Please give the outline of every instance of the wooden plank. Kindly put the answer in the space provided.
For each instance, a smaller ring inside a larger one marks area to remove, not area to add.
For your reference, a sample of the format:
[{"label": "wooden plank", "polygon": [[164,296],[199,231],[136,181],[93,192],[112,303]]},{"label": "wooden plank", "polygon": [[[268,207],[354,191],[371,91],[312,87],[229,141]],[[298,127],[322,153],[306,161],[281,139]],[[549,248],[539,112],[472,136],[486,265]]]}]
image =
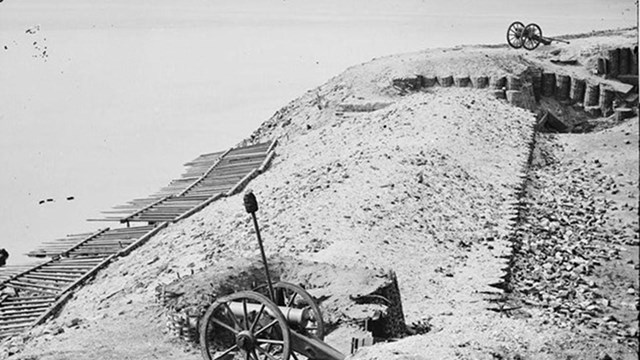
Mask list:
[{"label": "wooden plank", "polygon": [[46,296],[42,297],[11,297],[7,299],[8,300],[3,303],[6,305],[11,305],[17,303],[22,304],[43,303],[52,302],[56,299],[55,298],[54,296]]},{"label": "wooden plank", "polygon": [[105,232],[109,230],[109,228],[105,228],[97,231],[86,238],[65,252],[61,253],[64,256],[78,247],[87,242],[98,237]]},{"label": "wooden plank", "polygon": [[173,196],[169,196],[162,198],[142,208],[125,218],[121,219],[121,222],[125,222],[131,218],[134,217],[139,214],[154,206],[163,202],[172,197]]},{"label": "wooden plank", "polygon": [[4,308],[0,312],[3,317],[11,315],[31,313],[39,313],[46,310],[53,302],[50,303],[34,305],[35,306],[12,307]]},{"label": "wooden plank", "polygon": [[73,281],[73,279],[57,277],[38,275],[28,274],[23,276],[19,279],[29,279],[46,281],[53,282],[69,282]]},{"label": "wooden plank", "polygon": [[57,263],[48,264],[48,266],[65,266],[69,265],[80,266],[80,267],[85,266],[90,266],[100,262],[103,260],[101,257],[71,257],[67,258],[59,258]]},{"label": "wooden plank", "polygon": [[38,318],[34,321],[33,326],[35,326],[39,325],[44,322],[47,318],[55,313],[67,302],[71,295],[70,291],[67,294],[63,293],[55,303],[44,313]]},{"label": "wooden plank", "polygon": [[263,161],[263,159],[256,161],[239,163],[229,164],[222,165],[215,170],[220,171],[227,171],[234,170],[238,171],[243,169],[252,168],[257,168]]},{"label": "wooden plank", "polygon": [[20,283],[26,285],[32,285],[39,286],[43,288],[49,287],[53,290],[58,289],[59,286],[63,286],[64,284],[56,282],[54,282],[46,280],[35,279],[26,277],[28,275],[26,275],[22,277],[13,281],[13,283]]},{"label": "wooden plank", "polygon": [[13,314],[7,315],[9,314],[3,314],[1,319],[0,320],[0,321],[7,320],[28,319],[34,319],[40,316],[40,314],[46,310],[46,308],[41,311],[37,313],[23,314]]},{"label": "wooden plank", "polygon": [[222,170],[214,175],[218,177],[225,176],[240,176],[242,177],[252,170],[259,167],[260,163],[254,165],[243,168],[241,168]]},{"label": "wooden plank", "polygon": [[186,194],[203,179],[207,177],[218,165],[222,159],[232,150],[230,149],[226,151],[214,161],[210,167],[206,170],[198,180],[194,181],[191,185],[187,187],[181,192],[177,195],[178,197],[182,196]]},{"label": "wooden plank", "polygon": [[111,221],[120,222],[121,218],[122,217],[107,217],[103,218],[92,218],[86,219],[86,221],[91,222],[109,222]]},{"label": "wooden plank", "polygon": [[0,321],[0,327],[5,325],[20,324],[30,323],[37,318],[40,314],[29,314],[31,315],[26,315],[11,317],[3,317]]},{"label": "wooden plank", "polygon": [[259,172],[257,168],[250,173],[245,176],[240,182],[230,190],[227,192],[226,196],[231,196],[240,191],[254,178],[259,174]]},{"label": "wooden plank", "polygon": [[81,274],[83,273],[63,273],[52,271],[48,272],[41,272],[35,273],[39,275],[52,276],[58,276],[72,278],[77,278],[83,275]]},{"label": "wooden plank", "polygon": [[62,295],[68,292],[87,279],[94,274],[104,266],[110,262],[115,256],[116,255],[112,255],[104,259],[101,263],[100,263],[84,274],[79,278],[71,284],[66,287],[60,294]]},{"label": "wooden plank", "polygon": [[235,185],[238,181],[242,179],[243,175],[236,175],[231,177],[223,179],[213,178],[215,179],[208,179],[202,182],[197,188],[203,187],[224,186],[231,186]]},{"label": "wooden plank", "polygon": [[181,215],[173,220],[173,222],[176,222],[186,218],[192,215],[208,205],[212,202],[217,200],[225,196],[224,194],[220,193],[210,197],[210,198],[199,205]]},{"label": "wooden plank", "polygon": [[99,250],[94,251],[90,250],[79,250],[75,253],[82,255],[103,255],[106,257],[116,252],[117,251],[107,250],[103,250],[97,251]]},{"label": "wooden plank", "polygon": [[155,226],[139,226],[135,227],[128,227],[111,229],[109,233],[105,234],[105,236],[115,234],[119,234],[138,233],[143,232],[143,233],[154,227]]},{"label": "wooden plank", "polygon": [[272,142],[263,142],[265,143],[260,143],[252,145],[237,147],[232,150],[234,154],[236,153],[251,152],[255,151],[259,149],[263,149],[267,150],[268,149],[272,146]]},{"label": "wooden plank", "polygon": [[634,86],[626,83],[615,81],[608,80],[604,80],[604,81],[600,83],[606,87],[604,88],[607,88],[614,91],[615,92],[623,94],[628,94],[632,89],[633,91]]},{"label": "wooden plank", "polygon": [[135,221],[150,222],[156,223],[154,222],[162,222],[171,221],[177,216],[171,215],[167,216],[153,215],[141,215],[141,216],[133,220]]},{"label": "wooden plank", "polygon": [[273,152],[278,143],[277,139],[271,141],[269,146],[265,153],[268,153]]},{"label": "wooden plank", "polygon": [[153,229],[146,234],[137,241],[133,243],[123,250],[118,253],[118,256],[125,256],[127,255],[136,248],[141,245],[167,226],[169,222],[164,222]]},{"label": "wooden plank", "polygon": [[0,339],[5,340],[13,337],[22,333],[27,328],[23,328],[19,329],[14,329],[0,330]]},{"label": "wooden plank", "polygon": [[82,274],[88,270],[67,269],[60,269],[56,268],[54,269],[41,269],[37,272],[44,273],[52,273],[71,274]]},{"label": "wooden plank", "polygon": [[26,329],[32,326],[28,325],[30,324],[24,325],[26,324],[18,324],[16,325],[12,325],[0,326],[0,332],[3,332],[7,330],[16,329]]},{"label": "wooden plank", "polygon": [[45,267],[43,268],[48,269],[55,269],[74,270],[72,269],[79,270],[84,270],[89,269],[95,265],[96,264],[92,262],[90,263],[62,263],[52,264]]},{"label": "wooden plank", "polygon": [[238,154],[230,154],[225,157],[225,160],[230,162],[239,161],[250,160],[258,158],[262,158],[266,156],[266,152],[262,151],[258,151],[254,152]]},{"label": "wooden plank", "polygon": [[19,273],[12,276],[7,279],[0,282],[0,286],[7,283],[13,279],[18,277],[21,275],[34,270],[42,267],[46,265],[55,261],[54,259],[47,261],[37,265],[29,268],[26,270],[19,272]]},{"label": "wooden plank", "polygon": [[12,280],[9,284],[13,287],[20,289],[27,290],[38,291],[42,292],[43,291],[57,293],[60,289],[56,287],[27,283],[24,283],[16,280]]},{"label": "wooden plank", "polygon": [[270,166],[272,160],[275,156],[275,152],[273,149],[272,151],[268,153],[267,157],[266,157],[261,165],[258,169],[259,172],[262,173]]}]

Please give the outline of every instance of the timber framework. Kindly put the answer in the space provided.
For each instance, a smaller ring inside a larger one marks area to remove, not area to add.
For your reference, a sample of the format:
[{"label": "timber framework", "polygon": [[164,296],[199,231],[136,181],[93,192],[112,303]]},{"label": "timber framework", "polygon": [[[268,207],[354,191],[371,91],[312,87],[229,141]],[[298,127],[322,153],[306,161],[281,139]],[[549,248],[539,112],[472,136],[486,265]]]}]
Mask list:
[{"label": "timber framework", "polygon": [[69,235],[65,238],[43,243],[41,247],[26,254],[31,257],[44,258],[42,262],[30,266],[19,265],[0,268],[0,336],[0,340],[14,336],[42,323],[55,314],[68,299],[74,290],[115,258],[127,255],[169,224],[187,218],[218,199],[238,193],[254,178],[268,168],[275,154],[276,141],[237,147],[222,152],[204,154],[186,164],[186,170],[179,179],[173,180],[164,188],[146,198],[133,200],[108,211],[105,218],[88,220],[97,221],[117,222],[118,228],[103,228],[91,233]]}]

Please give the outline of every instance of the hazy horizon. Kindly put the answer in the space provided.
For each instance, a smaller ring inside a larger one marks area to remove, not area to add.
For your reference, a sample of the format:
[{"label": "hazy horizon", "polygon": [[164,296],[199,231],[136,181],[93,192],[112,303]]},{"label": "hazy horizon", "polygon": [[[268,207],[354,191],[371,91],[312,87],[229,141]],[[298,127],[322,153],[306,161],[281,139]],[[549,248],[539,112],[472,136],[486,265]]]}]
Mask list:
[{"label": "hazy horizon", "polygon": [[[6,0],[0,3],[0,187],[5,200],[0,206],[1,247],[10,251],[9,265],[26,261],[22,253],[35,249],[40,242],[118,224],[110,223],[88,223],[84,219],[101,216],[98,212],[154,192],[182,173],[182,164],[202,154],[226,149],[241,141],[282,106],[353,65],[390,54],[466,44],[503,44],[508,25],[515,20],[539,23],[545,34],[556,35],[637,26],[637,8],[634,0],[546,1],[400,1],[241,1],[190,0],[180,1],[85,1]],[[38,204],[48,197],[56,201]]]}]

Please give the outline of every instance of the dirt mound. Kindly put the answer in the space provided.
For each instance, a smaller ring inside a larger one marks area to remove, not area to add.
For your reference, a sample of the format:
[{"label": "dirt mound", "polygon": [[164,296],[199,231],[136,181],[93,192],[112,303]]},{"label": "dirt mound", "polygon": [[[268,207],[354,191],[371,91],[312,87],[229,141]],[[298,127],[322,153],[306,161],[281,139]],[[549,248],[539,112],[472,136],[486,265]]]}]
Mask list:
[{"label": "dirt mound", "polygon": [[[390,270],[396,273],[406,323],[422,323],[430,332],[363,350],[355,358],[418,359],[427,349],[431,358],[557,358],[557,354],[582,356],[613,344],[600,336],[592,346],[588,336],[544,321],[547,308],[522,306],[505,293],[513,252],[511,239],[530,156],[536,115],[509,104],[487,89],[433,87],[401,96],[393,88],[393,78],[428,74],[448,76],[519,74],[542,64],[555,71],[563,66],[548,62],[553,46],[537,52],[521,52],[501,47],[473,47],[435,50],[387,57],[352,68],[284,107],[247,139],[246,143],[278,139],[279,145],[270,170],[249,184],[261,205],[257,214],[267,254],[274,255],[274,271],[287,280],[305,284],[327,310],[329,324],[355,317],[349,311],[354,282],[359,285],[358,295],[376,293],[378,275]],[[184,293],[172,304],[177,308],[204,307],[210,294],[251,287],[264,281],[254,260],[258,252],[253,227],[238,195],[217,201],[192,217],[168,227],[135,252],[101,272],[92,283],[79,290],[57,319],[4,346],[24,358],[35,357],[41,359],[82,358],[199,359],[197,355],[166,330],[168,310],[155,300],[158,286],[174,284],[173,293]],[[340,327],[326,337],[327,342],[346,353],[357,329]],[[597,43],[597,39],[576,39],[577,47]],[[120,347],[116,355],[107,351],[115,343]],[[611,41],[629,42],[624,33]],[[327,293],[321,289],[336,286]],[[616,347],[624,355],[625,347]]]},{"label": "dirt mound", "polygon": [[[323,263],[304,261],[291,257],[272,256],[268,261],[272,283],[283,281],[305,288],[323,310],[323,317],[326,328],[335,329],[342,325],[364,327],[364,321],[371,322],[370,327],[376,327],[380,329],[378,336],[405,336],[404,317],[401,304],[397,301],[399,294],[397,280],[394,274],[378,269],[361,268],[354,266],[339,266]],[[259,258],[229,262],[217,263],[197,273],[183,277],[169,284],[160,286],[156,289],[158,298],[170,312],[170,317],[174,319],[185,319],[184,324],[179,321],[172,325],[182,335],[189,332],[193,334],[192,342],[197,341],[198,321],[215,299],[237,292],[249,290],[267,294],[267,281],[263,264]],[[188,329],[182,330],[185,323]]]}]

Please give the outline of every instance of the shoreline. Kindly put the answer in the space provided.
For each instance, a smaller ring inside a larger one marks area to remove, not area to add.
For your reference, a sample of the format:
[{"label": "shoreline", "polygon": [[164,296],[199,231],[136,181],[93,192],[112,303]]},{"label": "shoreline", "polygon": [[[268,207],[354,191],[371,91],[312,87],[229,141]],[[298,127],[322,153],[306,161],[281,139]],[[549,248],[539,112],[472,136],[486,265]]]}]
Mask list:
[{"label": "shoreline", "polygon": [[[529,155],[535,115],[496,98],[490,91],[456,87],[420,89],[402,94],[392,89],[392,80],[428,70],[451,76],[451,69],[499,74],[507,69],[523,69],[557,49],[569,52],[573,47],[552,46],[537,53],[514,53],[504,48],[500,61],[487,66],[480,51],[465,48],[440,54],[441,50],[389,56],[353,67],[283,107],[248,138],[248,143],[277,138],[282,140],[271,168],[249,185],[260,197],[267,251],[337,265],[358,264],[397,271],[407,322],[429,321],[435,331],[363,350],[354,358],[367,359],[385,354],[390,359],[402,356],[389,353],[400,347],[417,357],[427,341],[434,353],[450,359],[459,352],[469,356],[484,356],[505,346],[516,347],[502,353],[532,355],[545,346],[534,338],[543,330],[543,341],[566,341],[567,332],[536,320],[544,317],[545,309],[527,308],[528,314],[507,318],[486,310],[482,292],[502,277],[505,260],[515,256],[507,235],[513,230],[510,218]],[[162,330],[167,310],[155,303],[153,289],[192,272],[211,271],[222,260],[232,261],[255,253],[253,235],[243,214],[238,195],[215,203],[182,222],[174,224],[150,240],[148,244],[99,273],[91,283],[77,291],[58,318],[30,333],[15,345],[21,356],[46,356],[39,351],[51,346],[54,352],[87,356],[151,356],[133,348],[140,336],[148,337],[157,354],[168,358],[198,358],[192,349],[185,355],[169,334]],[[106,348],[122,340],[115,353],[98,348],[77,349],[89,339],[99,339]],[[108,338],[123,324],[132,340]],[[527,346],[512,343],[508,331],[515,331],[527,339]],[[361,111],[345,111],[344,105],[383,103],[387,106],[364,105]],[[152,332],[133,335],[142,329],[137,317],[147,321]],[[485,328],[504,329],[488,335]],[[632,41],[621,36],[620,47]],[[534,328],[526,319],[534,316]],[[523,59],[526,64],[506,62]]]}]

